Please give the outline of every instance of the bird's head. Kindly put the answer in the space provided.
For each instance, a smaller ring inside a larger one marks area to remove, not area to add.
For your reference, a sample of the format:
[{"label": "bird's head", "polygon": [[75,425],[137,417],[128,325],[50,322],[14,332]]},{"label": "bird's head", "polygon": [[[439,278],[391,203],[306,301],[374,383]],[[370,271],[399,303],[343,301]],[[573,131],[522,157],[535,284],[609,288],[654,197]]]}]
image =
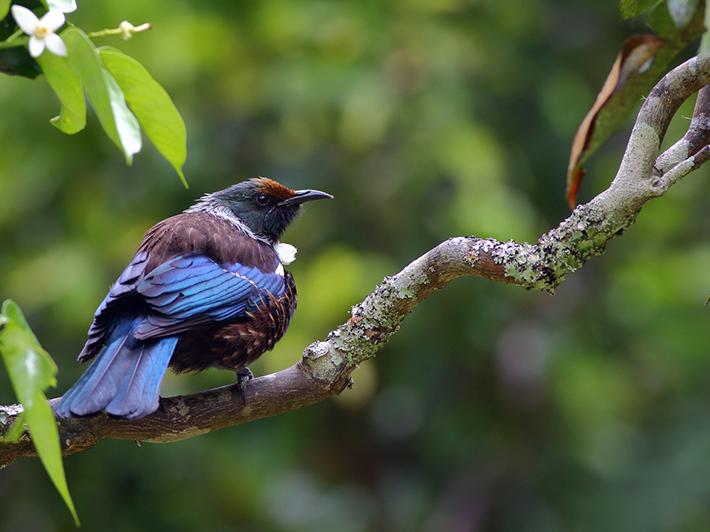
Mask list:
[{"label": "bird's head", "polygon": [[277,242],[288,225],[292,222],[299,212],[304,202],[321,199],[332,199],[333,195],[315,190],[294,190],[273,180],[260,177],[241,182],[231,186],[226,189],[206,195],[195,207],[218,208],[225,209],[238,218],[256,236],[267,239],[272,242]]}]

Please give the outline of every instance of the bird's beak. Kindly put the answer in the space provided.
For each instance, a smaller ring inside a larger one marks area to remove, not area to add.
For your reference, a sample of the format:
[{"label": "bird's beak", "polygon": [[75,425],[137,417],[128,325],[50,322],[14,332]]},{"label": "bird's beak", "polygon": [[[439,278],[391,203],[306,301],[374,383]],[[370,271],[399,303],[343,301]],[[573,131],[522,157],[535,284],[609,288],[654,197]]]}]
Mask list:
[{"label": "bird's beak", "polygon": [[297,190],[292,197],[280,202],[277,206],[286,206],[297,205],[309,201],[324,199],[333,199],[334,197],[330,194],[316,190],[304,189],[306,190]]}]

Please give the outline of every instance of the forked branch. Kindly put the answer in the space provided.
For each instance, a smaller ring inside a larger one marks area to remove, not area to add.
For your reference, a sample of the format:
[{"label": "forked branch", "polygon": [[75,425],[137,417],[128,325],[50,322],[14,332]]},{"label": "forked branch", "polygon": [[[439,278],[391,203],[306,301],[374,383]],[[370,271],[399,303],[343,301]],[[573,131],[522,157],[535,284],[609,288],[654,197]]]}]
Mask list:
[{"label": "forked branch", "polygon": [[[312,404],[339,393],[350,383],[350,375],[359,364],[373,356],[397,330],[402,320],[434,291],[442,288],[458,277],[471,276],[553,292],[567,274],[581,268],[589,258],[603,253],[608,241],[631,225],[646,202],[665,193],[674,183],[705,162],[710,154],[710,88],[710,57],[691,59],[670,72],[657,84],[641,107],[618,172],[608,189],[586,204],[578,206],[568,217],[533,244],[464,237],[450,238],[408,265],[399,273],[386,279],[361,303],[353,308],[351,318],[329,334],[325,340],[315,342],[306,348],[300,361],[287,369],[252,380],[247,384],[244,402],[236,385],[218,388],[192,395],[162,399],[158,412],[138,420],[117,419],[102,414],[91,417],[58,420],[64,454],[71,454],[90,448],[102,439],[125,439],[149,442],[172,442],[219,429],[283,413]],[[661,143],[671,119],[683,101],[699,90],[700,94],[688,133],[658,158]],[[29,437],[25,435],[15,444],[0,444],[0,468],[20,457],[36,455]],[[0,435],[4,434],[22,410],[21,405],[0,406]]]}]

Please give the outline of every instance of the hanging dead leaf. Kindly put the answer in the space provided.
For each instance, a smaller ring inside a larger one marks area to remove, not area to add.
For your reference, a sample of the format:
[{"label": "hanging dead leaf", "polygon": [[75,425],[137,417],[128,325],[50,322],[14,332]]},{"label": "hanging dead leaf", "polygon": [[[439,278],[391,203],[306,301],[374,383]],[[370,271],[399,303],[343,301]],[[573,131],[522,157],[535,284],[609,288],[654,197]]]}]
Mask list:
[{"label": "hanging dead leaf", "polygon": [[[582,165],[588,156],[589,148],[593,138],[596,134],[595,125],[599,115],[613,96],[623,90],[632,79],[642,75],[648,71],[664,41],[654,34],[638,34],[630,37],[625,41],[619,54],[616,59],[606,80],[593,105],[581,123],[575,135],[571,148],[567,177],[567,187],[566,196],[570,208],[574,208],[581,180],[585,173]],[[602,132],[603,135],[608,136],[608,132]]]}]

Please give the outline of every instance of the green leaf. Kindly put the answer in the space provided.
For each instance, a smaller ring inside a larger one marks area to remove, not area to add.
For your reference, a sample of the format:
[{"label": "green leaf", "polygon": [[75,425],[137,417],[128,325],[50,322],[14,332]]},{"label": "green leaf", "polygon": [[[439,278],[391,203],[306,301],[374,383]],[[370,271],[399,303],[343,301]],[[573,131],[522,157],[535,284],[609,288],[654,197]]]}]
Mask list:
[{"label": "green leaf", "polygon": [[5,443],[12,443],[17,441],[23,433],[25,429],[25,415],[22,411],[17,417],[9,429],[7,429],[4,435],[0,440],[0,442]]},{"label": "green leaf", "polygon": [[0,20],[3,20],[7,15],[9,11],[10,7],[11,0],[0,0]]},{"label": "green leaf", "polygon": [[24,422],[28,425],[34,446],[50,478],[72,514],[78,526],[79,522],[67,485],[63,467],[58,431],[54,415],[44,393],[44,389],[50,386],[55,386],[57,368],[50,356],[40,345],[19,308],[14,302],[8,300],[3,303],[1,314],[2,326],[0,333],[0,354],[7,368],[12,386],[24,410]]},{"label": "green leaf", "polygon": [[[30,326],[18,305],[11,300],[5,300],[0,310],[0,316],[4,317],[3,324],[14,322],[26,331],[32,338],[35,343],[39,346],[39,341],[31,330]],[[48,354],[47,357],[52,365],[54,364]],[[48,385],[56,386],[56,382],[51,382]],[[56,365],[54,368],[56,372]]]},{"label": "green leaf", "polygon": [[172,164],[187,189],[188,185],[182,170],[187,156],[186,145],[187,140],[185,124],[168,93],[164,89],[139,62],[114,48],[104,47],[98,49],[105,66],[111,73],[124,93],[129,106],[136,116],[146,134],[161,154]]},{"label": "green leaf", "polygon": [[4,443],[12,443],[17,442],[22,435],[26,431],[25,416],[23,411],[16,419],[0,440]]},{"label": "green leaf", "polygon": [[[585,173],[583,165],[594,146],[595,139],[607,132],[597,126],[597,121],[609,116],[607,106],[614,101],[614,97],[625,92],[628,86],[644,76],[649,67],[656,61],[656,56],[666,42],[652,34],[636,34],[626,39],[594,103],[580,124],[573,140],[568,167],[566,193],[568,204],[572,209],[576,204],[578,191],[583,177]],[[633,100],[626,105],[634,105]]]},{"label": "green leaf", "polygon": [[654,30],[656,34],[673,44],[679,44],[683,43],[683,47],[700,35],[703,30],[703,17],[699,10],[694,11],[694,15],[688,23],[683,27],[678,27],[671,15],[668,2],[662,2],[651,12],[647,20],[648,25]]},{"label": "green leaf", "polygon": [[61,131],[68,134],[74,134],[84,129],[86,122],[86,104],[81,81],[70,67],[66,59],[50,53],[44,53],[37,60],[44,73],[49,84],[61,102],[61,108],[59,116],[52,118],[50,122]]},{"label": "green leaf", "polygon": [[702,37],[699,49],[699,55],[706,55],[710,54],[710,31],[707,29],[710,28],[710,5],[706,5],[704,15],[704,24],[705,30]]},{"label": "green leaf", "polygon": [[667,0],[668,10],[670,15],[674,22],[676,27],[680,29],[684,28],[689,23],[696,11],[698,4],[698,0]]},{"label": "green leaf", "polygon": [[[131,153],[137,153],[142,147],[141,131],[139,123],[135,116],[128,107],[123,93],[120,87],[110,73],[104,69],[103,72],[104,81],[109,94],[109,98],[117,131],[125,148]],[[132,158],[126,160],[130,165]]]},{"label": "green leaf", "polygon": [[640,104],[642,99],[663,74],[667,73],[667,67],[675,57],[693,41],[698,38],[703,30],[702,14],[698,11],[687,26],[681,29],[677,28],[670,16],[666,2],[657,5],[648,18],[648,23],[665,42],[658,51],[650,64],[644,66],[643,71],[632,77],[607,100],[604,106],[596,116],[593,132],[585,146],[584,151],[576,164],[576,168],[581,168],[596,151]]},{"label": "green leaf", "polygon": [[67,59],[71,68],[82,82],[92,106],[95,111],[104,130],[112,141],[123,151],[127,163],[131,164],[133,155],[141,150],[140,129],[139,124],[126,105],[124,97],[121,90],[104,68],[98,53],[92,42],[84,32],[75,27],[71,27],[63,32],[62,36],[68,48],[68,54]]},{"label": "green leaf", "polygon": [[620,11],[623,19],[628,19],[634,18],[651,9],[662,0],[620,0]]}]

